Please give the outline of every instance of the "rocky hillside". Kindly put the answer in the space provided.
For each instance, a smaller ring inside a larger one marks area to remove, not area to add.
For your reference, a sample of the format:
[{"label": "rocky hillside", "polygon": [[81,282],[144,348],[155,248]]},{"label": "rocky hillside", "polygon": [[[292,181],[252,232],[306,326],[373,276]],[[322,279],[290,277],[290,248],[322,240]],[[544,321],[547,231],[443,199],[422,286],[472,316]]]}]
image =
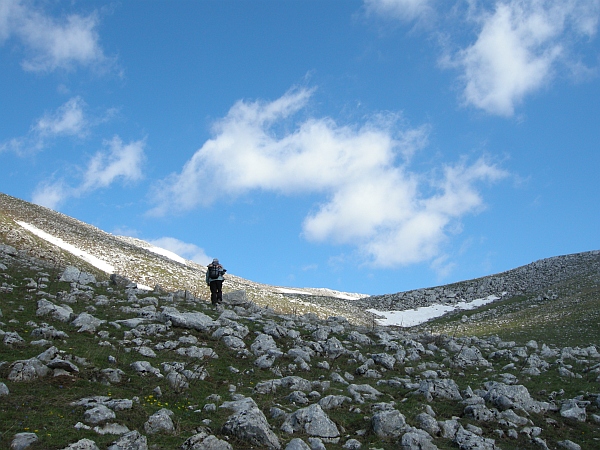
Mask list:
[{"label": "rocky hillside", "polygon": [[[192,272],[191,265],[176,263],[145,251],[142,244],[112,236],[67,217],[33,207],[2,196],[0,222],[0,449],[220,450],[243,449],[321,450],[326,449],[591,449],[600,448],[600,358],[598,336],[600,293],[597,252],[548,260],[496,276],[505,281],[496,285],[489,277],[421,292],[448,301],[488,293],[479,285],[511,292],[495,305],[457,317],[445,317],[442,324],[406,330],[351,323],[339,314],[328,317],[296,310],[283,313],[260,303],[277,289],[238,279],[224,297],[224,304],[213,308],[195,286],[170,284]],[[94,242],[102,238],[115,265],[154,282],[154,291],[143,290],[124,276],[112,277],[67,251],[63,252],[17,225],[16,221],[27,222],[82,245],[88,253],[98,251]],[[553,315],[555,327],[522,325]],[[498,333],[472,328],[493,322]],[[520,332],[515,339],[502,334],[516,327]],[[325,302],[321,312],[343,310]],[[422,298],[412,292],[390,298]],[[168,281],[163,283],[158,272],[162,268]],[[497,315],[498,307],[506,310],[500,319]],[[144,269],[153,270],[152,280]]]},{"label": "rocky hillside", "polygon": [[[197,297],[206,298],[209,294],[204,282],[206,267],[189,260],[179,262],[149,250],[150,244],[134,238],[113,235],[88,224],[49,209],[0,193],[0,234],[4,235],[7,243],[20,248],[27,248],[38,257],[51,261],[58,266],[64,266],[67,261],[74,261],[71,254],[38,238],[17,223],[22,222],[29,224],[107,263],[114,268],[115,272],[141,285],[153,287],[157,285],[172,291],[186,291]],[[347,299],[360,298],[359,294],[343,293],[327,289],[286,289],[253,282],[228,273],[224,290],[231,291],[243,289],[250,300],[262,306],[267,306],[282,312],[306,313],[311,312],[323,317],[341,314],[357,322],[366,323],[372,320],[372,316]]]},{"label": "rocky hillside", "polygon": [[575,279],[591,276],[600,281],[600,250],[543,259],[515,269],[477,279],[460,282],[443,286],[369,297],[358,302],[364,306],[381,310],[403,310],[435,304],[452,304],[462,301],[470,301],[492,295],[503,297],[510,297],[538,294],[548,296],[556,295],[552,288]]},{"label": "rocky hillside", "polygon": [[[518,296],[537,296],[556,298],[559,287],[569,283],[573,284],[574,291],[562,294],[572,297],[579,294],[576,280],[587,277],[600,281],[600,250],[545,259],[502,273],[448,285],[370,297],[324,289],[297,288],[289,289],[257,283],[229,274],[224,289],[228,291],[244,290],[249,300],[261,306],[269,307],[278,312],[296,314],[313,313],[320,317],[345,316],[353,323],[367,325],[372,324],[376,316],[367,310],[399,311],[438,304],[451,305],[461,302],[492,296],[511,298]],[[209,294],[204,282],[205,267],[188,260],[177,261],[150,251],[151,245],[141,240],[122,236],[116,236],[57,212],[0,193],[0,232],[9,244],[22,248],[27,248],[38,257],[51,261],[58,267],[74,260],[72,254],[41,240],[18,223],[29,224],[109,264],[116,273],[142,285],[153,287],[158,285],[167,290],[188,292],[197,298],[207,298]]]},{"label": "rocky hillside", "polygon": [[495,337],[463,337],[355,326],[339,316],[321,321],[315,314],[283,315],[249,301],[244,291],[226,293],[223,306],[214,307],[189,292],[147,291],[122,278],[112,280],[71,266],[63,268],[31,251],[2,244],[0,250],[0,449],[89,449],[132,450],[161,449],[214,450],[249,449],[494,449],[597,448],[600,441],[600,358],[597,345],[561,347],[538,341],[514,342]]}]

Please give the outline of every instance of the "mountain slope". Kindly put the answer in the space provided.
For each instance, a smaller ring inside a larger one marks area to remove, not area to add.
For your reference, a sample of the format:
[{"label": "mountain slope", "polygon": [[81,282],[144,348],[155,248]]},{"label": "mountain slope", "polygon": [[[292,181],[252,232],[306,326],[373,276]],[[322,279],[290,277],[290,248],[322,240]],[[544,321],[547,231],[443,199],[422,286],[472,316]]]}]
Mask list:
[{"label": "mountain slope", "polygon": [[[117,283],[82,259],[65,252],[55,259],[57,248],[20,227],[3,213],[0,217],[0,449],[91,450],[166,450],[329,449],[493,449],[514,450],[597,448],[600,437],[600,357],[598,341],[588,345],[591,335],[576,331],[582,344],[556,345],[544,339],[532,340],[532,328],[525,328],[517,340],[506,340],[499,337],[455,336],[377,326],[356,326],[337,316],[322,321],[313,314],[280,314],[245,300],[243,295],[227,293],[218,308],[186,292],[147,291],[129,283]],[[562,285],[567,292],[580,289],[580,305],[598,311],[597,279],[591,274],[588,285],[582,277]],[[538,317],[549,308],[533,307],[538,300],[516,297],[497,301],[508,311],[515,306],[522,309],[501,323],[503,328],[513,327],[526,309]],[[567,337],[569,330],[562,327],[557,330]],[[98,272],[96,278],[80,269]],[[65,262],[79,267],[60,267]],[[564,291],[556,289],[557,301]]]},{"label": "mountain slope", "polygon": [[[168,291],[187,291],[200,298],[208,299],[210,293],[204,283],[206,267],[189,260],[178,261],[150,250],[151,245],[138,239],[114,235],[55,211],[0,193],[0,233],[4,235],[8,243],[17,247],[25,246],[34,250],[38,256],[55,262],[57,266],[63,266],[73,257],[58,247],[42,241],[17,223],[29,224],[105,262],[114,268],[115,273],[142,285],[153,288],[157,285]],[[356,321],[365,323],[371,321],[371,315],[356,307],[347,299],[359,298],[361,294],[343,293],[327,289],[309,288],[288,289],[253,282],[228,273],[224,288],[226,292],[244,290],[248,299],[262,306],[268,306],[280,312],[314,313],[321,317],[340,315],[351,317]]]},{"label": "mountain slope", "polygon": [[[388,311],[407,311],[431,305],[455,305],[491,296],[503,299],[483,309],[490,312],[510,301],[512,311],[528,310],[532,306],[527,302],[538,298],[565,304],[576,304],[575,300],[584,292],[594,300],[600,279],[600,250],[545,259],[498,274],[441,286],[370,297],[324,289],[308,288],[290,289],[258,283],[229,274],[224,288],[226,292],[242,290],[250,301],[282,313],[304,314],[310,312],[320,317],[343,316],[357,324],[374,325],[379,314]],[[157,285],[166,290],[188,292],[198,298],[208,299],[209,293],[204,281],[206,268],[191,261],[165,256],[152,251],[152,245],[135,238],[116,236],[55,211],[0,193],[0,233],[8,244],[32,249],[37,256],[53,261],[57,267],[65,265],[75,257],[58,247],[40,239],[17,223],[29,224],[105,262],[114,268],[114,272],[139,284],[153,288]],[[491,322],[485,327],[480,327],[478,332],[499,330],[498,317],[506,313],[499,310],[485,315]],[[554,315],[549,323],[562,322],[562,317]],[[467,316],[483,310],[479,308]]]}]

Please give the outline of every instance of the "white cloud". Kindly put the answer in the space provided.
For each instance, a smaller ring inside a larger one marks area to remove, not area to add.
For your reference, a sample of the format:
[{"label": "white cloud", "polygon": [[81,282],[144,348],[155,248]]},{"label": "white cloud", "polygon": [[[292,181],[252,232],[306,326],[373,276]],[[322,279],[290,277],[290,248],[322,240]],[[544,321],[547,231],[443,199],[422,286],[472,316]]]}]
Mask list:
[{"label": "white cloud", "polygon": [[109,148],[109,152],[103,151],[97,152],[89,161],[87,167],[83,172],[83,178],[78,186],[70,186],[63,177],[55,181],[45,181],[40,183],[34,191],[32,201],[37,204],[51,208],[56,209],[69,198],[80,197],[98,189],[107,187],[119,180],[126,183],[137,181],[143,178],[142,168],[145,161],[145,140],[134,141],[125,145],[120,138],[116,136],[111,140],[105,142],[105,146]]},{"label": "white cloud", "polygon": [[64,180],[58,180],[53,182],[49,181],[40,182],[34,191],[32,197],[32,202],[45,207],[56,210],[68,197],[72,196],[72,189],[66,185],[65,186]]},{"label": "white cloud", "polygon": [[134,141],[124,145],[120,137],[116,136],[111,140],[105,142],[105,146],[109,147],[110,152],[97,152],[89,163],[84,176],[84,181],[79,189],[84,192],[100,188],[106,187],[113,183],[115,179],[120,178],[125,181],[135,181],[139,180],[143,177],[142,168],[145,159],[144,152],[145,140]]},{"label": "white cloud", "polygon": [[591,37],[596,33],[600,8],[600,1],[564,0],[509,0],[495,3],[494,11],[474,9],[473,17],[480,28],[476,42],[452,56],[445,58],[445,63],[461,69],[465,102],[493,114],[512,116],[515,107],[528,95],[540,89],[551,81],[560,64],[570,61],[571,43],[579,37]]},{"label": "white cloud", "polygon": [[45,114],[34,126],[33,131],[41,137],[53,137],[62,135],[79,136],[84,136],[87,131],[88,122],[84,113],[85,103],[80,96],[72,98],[59,108],[56,112]]},{"label": "white cloud", "polygon": [[0,145],[0,151],[13,151],[18,154],[22,155],[30,152],[41,151],[48,145],[48,141],[52,139],[64,136],[74,136],[82,138],[87,134],[90,124],[85,112],[86,105],[82,98],[78,96],[72,98],[53,112],[45,113],[31,128],[26,136],[14,138]]},{"label": "white cloud", "polygon": [[56,19],[48,15],[42,9],[36,9],[32,2],[16,0],[4,0],[0,5],[0,43],[14,36],[22,43],[26,50],[27,56],[22,65],[25,70],[39,72],[49,72],[59,68],[70,69],[77,65],[100,67],[110,63],[99,44],[99,37],[97,31],[98,19],[96,14],[85,16],[73,14],[60,19]]},{"label": "white cloud", "polygon": [[175,254],[184,258],[195,262],[199,264],[206,265],[212,261],[211,257],[207,256],[203,249],[192,243],[187,243],[172,237],[163,237],[158,239],[147,241],[151,244],[155,246],[169,251],[175,253]]},{"label": "white cloud", "polygon": [[[369,260],[381,266],[394,266],[428,260],[439,255],[442,242],[447,238],[448,227],[466,214],[477,212],[483,207],[483,201],[475,185],[482,181],[496,181],[507,174],[483,159],[469,165],[464,161],[445,167],[438,177],[409,171],[410,156],[427,142],[428,127],[408,128],[402,125],[399,115],[377,116],[361,126],[339,125],[329,118],[308,118],[298,123],[291,123],[290,117],[305,107],[313,91],[301,89],[289,92],[274,102],[238,102],[214,128],[214,137],[206,142],[184,166],[181,172],[162,180],[154,190],[156,206],[150,213],[160,215],[173,211],[184,211],[208,205],[222,197],[232,197],[254,191],[274,192],[280,194],[320,194],[324,201],[312,212],[308,212],[302,226],[304,236],[311,241],[354,245]],[[429,197],[423,195],[425,188],[435,190]]]},{"label": "white cloud", "polygon": [[365,6],[368,13],[373,13],[388,18],[392,18],[407,22],[424,17],[433,11],[432,5],[432,0],[364,0]]}]

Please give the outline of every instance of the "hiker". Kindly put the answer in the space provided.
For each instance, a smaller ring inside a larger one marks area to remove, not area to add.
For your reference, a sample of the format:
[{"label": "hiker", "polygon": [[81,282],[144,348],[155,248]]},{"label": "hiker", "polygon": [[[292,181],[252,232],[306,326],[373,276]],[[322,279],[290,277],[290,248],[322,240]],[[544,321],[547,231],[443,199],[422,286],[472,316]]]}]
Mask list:
[{"label": "hiker", "polygon": [[210,287],[211,295],[211,301],[212,305],[216,305],[222,303],[222,286],[224,279],[223,275],[227,271],[223,267],[219,262],[220,261],[216,258],[207,266],[206,279],[206,284]]}]

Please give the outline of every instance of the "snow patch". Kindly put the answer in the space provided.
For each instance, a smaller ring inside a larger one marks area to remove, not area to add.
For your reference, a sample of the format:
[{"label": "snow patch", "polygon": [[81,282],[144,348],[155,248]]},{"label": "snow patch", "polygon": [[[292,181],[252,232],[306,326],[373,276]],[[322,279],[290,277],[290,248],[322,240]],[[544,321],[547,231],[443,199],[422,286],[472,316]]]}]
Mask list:
[{"label": "snow patch", "polygon": [[470,302],[459,302],[453,305],[446,305],[438,304],[425,307],[420,307],[412,310],[394,311],[379,311],[375,309],[366,310],[379,316],[384,316],[384,319],[376,319],[377,323],[384,326],[394,326],[409,327],[419,325],[435,318],[440,317],[449,312],[459,310],[472,310],[492,302],[501,298],[494,295],[487,296],[489,297],[474,300]]},{"label": "snow patch", "polygon": [[305,295],[324,296],[331,297],[348,300],[356,300],[361,298],[368,297],[368,295],[355,293],[347,293],[333,290],[325,288],[303,288],[302,290],[296,289],[278,287],[276,290],[277,292],[287,294]]},{"label": "snow patch", "polygon": [[186,260],[180,256],[173,252],[159,247],[153,246],[149,246],[151,247],[146,247],[147,250],[160,255],[168,258],[174,261],[185,265],[186,264]]},{"label": "snow patch", "polygon": [[115,273],[114,267],[108,263],[64,241],[45,232],[30,224],[20,221],[16,221],[17,224],[39,237],[50,243],[59,247],[84,260],[93,266],[109,274]]}]

